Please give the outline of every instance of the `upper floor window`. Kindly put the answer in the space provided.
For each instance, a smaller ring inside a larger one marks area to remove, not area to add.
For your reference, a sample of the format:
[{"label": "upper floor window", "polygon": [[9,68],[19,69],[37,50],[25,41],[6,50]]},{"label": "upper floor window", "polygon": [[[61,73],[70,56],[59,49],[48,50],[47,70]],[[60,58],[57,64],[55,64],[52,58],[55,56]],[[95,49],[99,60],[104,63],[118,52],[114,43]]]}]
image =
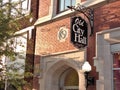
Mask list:
[{"label": "upper floor window", "polygon": [[76,0],[58,0],[58,13],[62,12],[68,9],[67,6],[75,6]]},{"label": "upper floor window", "polygon": [[3,0],[2,3],[3,4],[3,8],[4,8],[8,7],[9,9],[8,8],[7,13],[12,14],[10,15],[16,16],[20,14],[28,14],[30,11],[30,5],[31,1],[30,3],[31,0]]},{"label": "upper floor window", "polygon": [[[18,12],[22,12],[20,13],[25,14],[29,12],[30,8],[30,0],[10,0],[14,3],[16,3],[16,6],[14,7],[18,8],[16,9],[20,11]],[[14,9],[13,12],[15,11]]]}]

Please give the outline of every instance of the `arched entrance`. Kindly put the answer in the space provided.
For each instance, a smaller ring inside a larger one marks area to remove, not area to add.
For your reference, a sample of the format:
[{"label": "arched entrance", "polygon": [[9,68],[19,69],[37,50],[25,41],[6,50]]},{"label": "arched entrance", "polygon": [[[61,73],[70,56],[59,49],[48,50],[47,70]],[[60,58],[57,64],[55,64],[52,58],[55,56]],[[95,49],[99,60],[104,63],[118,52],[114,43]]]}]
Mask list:
[{"label": "arched entrance", "polygon": [[60,79],[60,90],[78,90],[79,86],[79,79],[78,74],[73,68],[69,68],[67,69],[61,74]]},{"label": "arched entrance", "polygon": [[[43,90],[78,90],[82,89],[80,90],[85,90],[85,86],[84,73],[82,73],[82,72],[77,69],[79,68],[75,68],[76,66],[69,63],[70,62],[63,61],[59,61],[61,62],[58,62],[55,64],[50,68],[49,69],[45,75],[44,73],[45,77],[44,77],[45,79],[44,84],[45,88],[44,86],[45,89]],[[42,88],[42,83],[41,86]]]},{"label": "arched entrance", "polygon": [[40,75],[41,75],[39,80],[40,84],[40,90],[86,90],[85,84],[85,80],[84,71],[81,70],[81,68],[85,60],[85,51],[80,51],[82,52],[75,52],[57,55],[49,56],[45,56],[41,58],[41,64],[40,62],[41,70]]},{"label": "arched entrance", "polygon": [[[48,71],[46,75],[45,86],[46,89],[44,90],[75,90],[73,89],[67,89],[69,86],[69,88],[73,86],[78,86],[79,82],[78,84],[79,81],[77,71],[73,68],[68,65],[67,66],[64,62],[60,62],[58,63],[54,65],[53,64],[53,68],[52,66],[49,71]],[[72,81],[73,78],[73,83]],[[70,81],[71,79],[71,83]]]}]

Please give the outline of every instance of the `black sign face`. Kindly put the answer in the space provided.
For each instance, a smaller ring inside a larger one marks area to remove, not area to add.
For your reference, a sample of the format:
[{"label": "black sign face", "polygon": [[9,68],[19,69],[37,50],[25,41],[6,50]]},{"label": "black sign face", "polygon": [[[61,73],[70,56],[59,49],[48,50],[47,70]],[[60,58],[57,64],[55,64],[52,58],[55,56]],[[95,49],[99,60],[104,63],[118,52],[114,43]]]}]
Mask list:
[{"label": "black sign face", "polygon": [[86,21],[79,16],[80,17],[75,17],[71,18],[71,42],[78,48],[83,48],[87,46],[87,42],[88,36],[87,34],[88,32],[87,28],[88,29]]}]

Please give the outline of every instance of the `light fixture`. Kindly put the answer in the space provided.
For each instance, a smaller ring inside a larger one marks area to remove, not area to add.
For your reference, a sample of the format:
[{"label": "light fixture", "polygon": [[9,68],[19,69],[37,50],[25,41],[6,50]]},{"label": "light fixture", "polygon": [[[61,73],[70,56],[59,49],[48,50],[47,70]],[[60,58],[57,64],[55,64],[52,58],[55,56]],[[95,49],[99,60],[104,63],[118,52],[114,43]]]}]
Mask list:
[{"label": "light fixture", "polygon": [[89,77],[89,73],[92,69],[90,64],[88,63],[90,62],[85,61],[83,65],[82,66],[82,70],[84,71],[86,82],[86,88],[90,85],[94,85],[94,77],[90,76]]}]

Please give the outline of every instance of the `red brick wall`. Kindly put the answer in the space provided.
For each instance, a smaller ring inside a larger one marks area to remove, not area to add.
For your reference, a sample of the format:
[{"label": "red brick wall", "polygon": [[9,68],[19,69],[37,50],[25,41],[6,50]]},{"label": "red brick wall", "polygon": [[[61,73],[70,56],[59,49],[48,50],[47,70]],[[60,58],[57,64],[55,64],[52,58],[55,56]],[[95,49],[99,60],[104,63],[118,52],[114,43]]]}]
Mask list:
[{"label": "red brick wall", "polygon": [[[96,41],[95,43],[96,39],[96,32],[102,31],[104,30],[108,30],[114,28],[120,27],[120,0],[118,0],[118,1],[107,4],[101,7],[95,9],[94,16],[94,35],[91,37],[89,37],[88,45],[87,54],[87,59],[90,63],[92,65],[92,69],[91,76],[94,76],[96,80],[99,78],[98,73],[96,71],[96,67],[95,69],[94,64],[93,57],[95,57],[95,47]],[[89,86],[87,90],[96,90],[96,86],[95,85],[93,86]]]},{"label": "red brick wall", "polygon": [[31,0],[31,11],[33,19],[33,23],[31,24],[34,24],[38,17],[38,12],[39,14],[38,10],[39,6],[39,0]]},{"label": "red brick wall", "polygon": [[[35,46],[36,51],[35,54],[37,55],[44,54],[48,54],[53,53],[66,51],[71,50],[77,49],[71,44],[70,39],[70,16],[68,16],[63,18],[59,18],[59,20],[54,20],[47,23],[42,24],[41,26],[37,26],[36,37],[36,48]],[[101,7],[95,8],[94,11],[94,35],[90,37],[89,36],[87,51],[87,59],[90,63],[92,65],[92,69],[91,76],[95,76],[96,79],[98,79],[98,73],[96,71],[96,67],[95,69],[94,64],[93,57],[95,57],[95,48],[96,32],[110,29],[118,27],[120,27],[120,0],[116,0],[116,2],[108,3],[105,5]],[[62,26],[66,26],[68,29],[68,33],[69,31],[68,37],[65,42],[59,42],[57,39],[57,33],[59,29]],[[50,4],[50,1],[48,0],[47,1],[41,0],[41,2],[39,2],[44,4],[39,7],[41,12],[40,14],[39,12],[40,17],[42,17],[48,14],[48,4],[49,6],[48,1]],[[96,90],[96,86],[95,85],[87,88],[87,90]],[[44,9],[46,10],[43,10]]]},{"label": "red brick wall", "polygon": [[[31,0],[31,9],[29,10],[31,10],[29,15],[26,15],[18,20],[18,22],[20,25],[20,29],[23,29],[30,26],[34,24],[38,17],[38,12],[39,0],[33,0],[35,1]],[[32,22],[30,22],[30,18],[33,18]]]},{"label": "red brick wall", "polygon": [[116,2],[110,3],[100,8],[96,8],[95,11],[95,20],[94,18],[95,22],[94,26],[95,24],[95,26],[94,30],[95,28],[95,31],[100,31],[109,29],[113,28],[118,27],[120,26],[120,0],[116,0]]},{"label": "red brick wall", "polygon": [[40,26],[37,28],[36,37],[36,54],[41,54],[39,53],[46,54],[60,52],[68,50],[74,49],[73,45],[70,43],[70,34],[69,34],[68,33],[68,38],[64,41],[66,42],[60,42],[57,38],[57,34],[59,30],[60,27],[65,26],[66,26],[67,29],[68,27],[68,32],[70,33],[70,21],[70,17],[66,18],[62,18],[58,21],[52,21],[44,25]]},{"label": "red brick wall", "polygon": [[[36,39],[36,51],[37,49],[36,54],[38,54],[39,56],[40,53],[45,54],[60,52],[64,51],[69,50],[75,49],[73,45],[71,44],[70,39],[70,34],[68,34],[68,37],[66,41],[64,42],[59,42],[57,39],[57,33],[60,27],[65,25],[69,30],[67,31],[70,32],[70,17],[66,17],[68,18],[61,18],[57,21],[54,20],[47,23],[43,24],[37,28]],[[120,11],[119,13],[120,9],[120,1],[115,1],[117,2],[109,3],[108,3],[102,7],[95,8],[94,17],[94,31],[98,31],[105,30],[116,27],[120,26]],[[48,8],[50,4],[50,0],[45,1],[43,0],[44,1],[41,0],[40,2],[39,9],[40,7],[39,13],[40,17],[42,17],[48,14]],[[89,46],[91,44],[91,40],[90,42]]]},{"label": "red brick wall", "polygon": [[[32,36],[29,40],[29,33],[26,34],[28,34],[27,43],[26,57],[25,66],[26,64],[25,68],[25,72],[29,72],[34,73],[34,57],[35,43],[35,38],[36,30],[34,30],[36,29],[32,30]],[[31,0],[31,10],[30,15],[25,17],[24,20],[22,17],[22,21],[19,22],[22,24],[22,28],[25,28],[33,25],[37,19],[38,17],[38,5],[39,7],[38,3],[39,5],[38,1],[40,0],[33,0],[35,1]],[[29,82],[28,83],[24,86],[27,88],[23,90],[32,90],[30,89],[29,89],[25,86],[29,83],[30,83],[32,89],[34,81],[34,78],[32,77],[25,77],[25,80]],[[32,16],[33,20],[32,22],[29,21]]]},{"label": "red brick wall", "polygon": [[48,15],[49,14],[49,10],[51,2],[50,1],[52,0],[39,0],[39,17],[43,17]]},{"label": "red brick wall", "polygon": [[81,2],[88,1],[86,0],[81,0]]}]

